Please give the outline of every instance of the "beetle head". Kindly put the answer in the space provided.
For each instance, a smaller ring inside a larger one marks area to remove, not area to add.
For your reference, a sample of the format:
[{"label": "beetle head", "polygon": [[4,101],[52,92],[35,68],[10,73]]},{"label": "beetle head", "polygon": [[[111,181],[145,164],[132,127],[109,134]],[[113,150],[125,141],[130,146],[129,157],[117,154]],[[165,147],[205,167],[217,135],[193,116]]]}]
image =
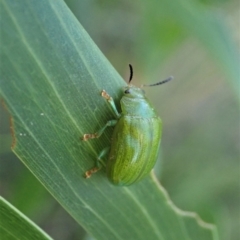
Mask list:
[{"label": "beetle head", "polygon": [[130,98],[145,98],[145,91],[143,89],[136,87],[132,85],[130,85],[124,88],[124,96]]}]

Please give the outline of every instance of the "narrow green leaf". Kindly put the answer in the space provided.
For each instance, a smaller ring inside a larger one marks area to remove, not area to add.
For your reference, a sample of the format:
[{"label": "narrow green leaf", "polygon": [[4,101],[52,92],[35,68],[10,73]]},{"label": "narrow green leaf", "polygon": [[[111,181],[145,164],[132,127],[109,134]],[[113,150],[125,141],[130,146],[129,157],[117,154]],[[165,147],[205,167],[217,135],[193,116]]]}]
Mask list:
[{"label": "narrow green leaf", "polygon": [[38,240],[47,240],[53,239],[49,236],[34,223],[28,218],[3,198],[0,195],[0,235],[1,239],[12,240],[12,239],[31,240],[33,239]]},{"label": "narrow green leaf", "polygon": [[118,104],[124,82],[104,57],[66,6],[63,1],[5,1],[1,0],[1,25],[3,29],[1,39],[1,94],[12,116],[13,121],[13,150],[23,162],[49,191],[76,220],[92,235],[97,239],[156,239],[163,240],[218,239],[217,232],[214,226],[203,222],[196,214],[183,212],[172,204],[164,190],[156,180],[153,174],[141,182],[129,187],[117,187],[110,184],[102,170],[87,180],[83,178],[84,172],[93,166],[94,160],[98,154],[104,147],[109,146],[112,130],[108,129],[101,139],[84,142],[80,140],[84,133],[94,132],[104,125],[106,121],[113,118],[113,114],[106,102],[100,95],[101,90],[105,88]]}]

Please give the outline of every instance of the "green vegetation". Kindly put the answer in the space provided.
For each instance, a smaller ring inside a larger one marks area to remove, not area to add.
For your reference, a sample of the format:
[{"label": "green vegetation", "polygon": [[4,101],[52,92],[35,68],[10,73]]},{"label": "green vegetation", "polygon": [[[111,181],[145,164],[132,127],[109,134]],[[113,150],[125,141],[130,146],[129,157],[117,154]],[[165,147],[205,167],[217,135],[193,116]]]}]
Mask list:
[{"label": "green vegetation", "polygon": [[[192,1],[141,1],[137,2],[120,1],[66,1],[74,16],[63,1],[14,1],[0,0],[1,17],[0,54],[0,93],[9,114],[1,108],[0,142],[0,193],[2,197],[0,217],[0,231],[7,230],[16,235],[21,228],[39,232],[43,239],[49,238],[24,215],[26,215],[55,239],[87,239],[86,232],[96,239],[191,239],[238,240],[239,233],[239,93],[238,49],[234,23],[237,18],[237,2],[232,1],[216,3]],[[133,84],[152,83],[172,75],[176,78],[164,86],[145,89],[149,98],[158,111],[163,123],[163,132],[160,158],[154,172],[162,184],[159,184],[153,174],[142,181],[130,187],[117,187],[110,184],[102,170],[86,181],[83,177],[84,172],[92,167],[95,158],[100,151],[110,143],[112,129],[108,129],[100,140],[82,142],[79,137],[102,127],[114,114],[99,93],[104,89],[113,96],[116,103],[120,99],[122,86],[127,85],[112,66],[116,67],[125,80],[128,76],[128,62],[134,66]],[[15,155],[10,150],[9,115],[13,134],[12,149]],[[12,226],[7,224],[6,213],[10,220],[17,223]],[[24,219],[19,222],[12,219]],[[175,205],[186,211],[179,210]]]}]

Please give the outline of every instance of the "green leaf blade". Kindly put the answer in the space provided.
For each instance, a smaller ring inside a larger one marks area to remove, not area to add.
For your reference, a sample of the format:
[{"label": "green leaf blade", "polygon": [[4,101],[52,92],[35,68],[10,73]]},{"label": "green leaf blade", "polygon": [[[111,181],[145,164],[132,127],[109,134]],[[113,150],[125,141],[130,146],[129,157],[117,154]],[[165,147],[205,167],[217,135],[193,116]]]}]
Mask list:
[{"label": "green leaf blade", "polygon": [[20,212],[13,206],[4,199],[5,198],[0,197],[0,233],[1,239],[7,239],[9,240],[13,239],[31,240],[29,239],[44,240],[50,240],[53,239],[49,236],[35,224],[33,222]]},{"label": "green leaf blade", "polygon": [[139,183],[130,187],[117,187],[110,184],[102,170],[87,180],[83,178],[84,172],[92,167],[95,158],[102,149],[110,144],[111,128],[100,139],[84,142],[80,140],[84,133],[93,132],[103,126],[106,121],[112,119],[113,115],[110,108],[99,94],[103,88],[118,102],[124,82],[103,56],[80,25],[69,11],[62,1],[53,2],[45,1],[34,2],[30,1],[19,2],[1,1],[1,7],[4,30],[1,39],[1,57],[4,61],[1,67],[1,94],[12,116],[15,142],[13,150],[28,168],[73,217],[90,233],[97,239],[192,239],[191,228],[199,234],[197,239],[213,239],[211,234],[215,231],[213,225],[200,226],[196,221],[195,216],[189,218],[190,225],[185,220],[184,214],[176,212],[162,190],[152,177],[148,177]]}]

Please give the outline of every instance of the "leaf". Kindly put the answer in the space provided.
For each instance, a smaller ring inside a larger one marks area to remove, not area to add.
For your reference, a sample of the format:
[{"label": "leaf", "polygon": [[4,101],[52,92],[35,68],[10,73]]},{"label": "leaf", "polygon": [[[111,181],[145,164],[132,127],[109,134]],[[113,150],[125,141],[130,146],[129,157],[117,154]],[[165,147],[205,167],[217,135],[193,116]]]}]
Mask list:
[{"label": "leaf", "polygon": [[94,132],[104,125],[106,121],[113,118],[113,114],[106,102],[100,95],[101,90],[105,88],[118,104],[124,82],[104,57],[78,22],[62,1],[5,1],[1,0],[1,24],[2,28],[1,47],[1,74],[1,94],[12,116],[13,144],[13,150],[16,154],[37,178],[74,218],[92,235],[97,239],[195,239],[218,239],[217,231],[214,225],[205,223],[194,213],[183,212],[175,207],[168,198],[166,192],[156,180],[153,174],[139,183],[129,187],[117,187],[110,184],[102,170],[87,180],[83,178],[84,172],[93,166],[94,160],[102,149],[110,144],[112,129],[108,129],[100,139],[84,142],[80,140],[84,133]]},{"label": "leaf", "polygon": [[7,239],[9,240],[14,239],[29,240],[33,239],[40,240],[53,239],[49,236],[34,223],[28,218],[3,198],[0,195],[0,233],[1,239]]}]

